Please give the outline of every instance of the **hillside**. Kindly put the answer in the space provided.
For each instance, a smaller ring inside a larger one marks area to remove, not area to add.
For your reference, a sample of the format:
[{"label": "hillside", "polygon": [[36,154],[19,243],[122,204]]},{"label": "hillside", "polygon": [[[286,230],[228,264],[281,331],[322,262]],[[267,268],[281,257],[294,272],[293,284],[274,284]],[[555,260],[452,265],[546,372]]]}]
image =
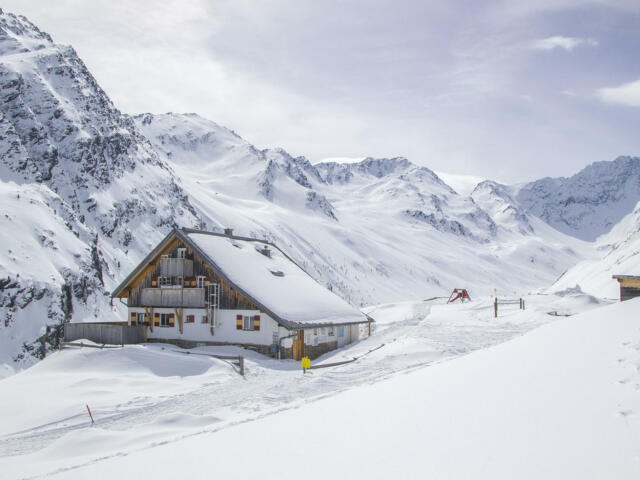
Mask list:
[{"label": "hillside", "polygon": [[[337,470],[352,478],[410,478],[426,474],[438,478],[636,478],[640,471],[637,456],[640,427],[636,401],[640,382],[640,337],[636,315],[640,299],[604,306],[583,295],[540,295],[527,297],[528,309],[507,308],[494,320],[488,297],[462,305],[441,305],[418,302],[379,306],[369,312],[379,320],[379,329],[371,338],[332,353],[318,363],[359,356],[384,342],[384,346],[350,364],[302,374],[296,362],[273,360],[248,352],[246,378],[241,378],[227,363],[204,356],[182,354],[170,345],[134,345],[111,351],[84,349],[60,351],[33,368],[2,381],[0,400],[9,414],[1,427],[0,464],[6,477],[99,478],[137,474],[169,479],[179,475],[198,478],[207,470],[229,478],[280,477],[283,472],[263,467],[273,462],[304,470],[310,453],[328,459],[305,473],[309,478],[325,478]],[[23,398],[44,387],[51,391],[51,399],[35,396],[26,416]],[[551,309],[578,315],[554,321],[545,312]],[[201,347],[196,353],[221,352],[226,347]],[[97,423],[91,426],[84,403],[89,403]],[[246,462],[245,450],[237,450],[240,443],[252,452],[252,462]],[[265,432],[274,432],[278,441],[265,441]],[[303,424],[304,439],[298,438]]]}]

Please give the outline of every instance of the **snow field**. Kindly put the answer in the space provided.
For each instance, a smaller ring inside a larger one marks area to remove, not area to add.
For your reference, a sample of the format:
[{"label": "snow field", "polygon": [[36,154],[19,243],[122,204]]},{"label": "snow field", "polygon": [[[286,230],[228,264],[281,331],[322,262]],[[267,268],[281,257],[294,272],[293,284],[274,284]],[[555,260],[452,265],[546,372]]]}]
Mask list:
[{"label": "snow field", "polygon": [[[530,296],[527,300],[530,306],[524,313],[515,305],[503,308],[498,319],[493,319],[491,298],[481,298],[469,303],[444,305],[431,302],[406,302],[369,308],[367,313],[379,320],[371,338],[326,355],[313,363],[326,363],[358,356],[381,344],[385,346],[353,363],[333,368],[314,370],[302,376],[298,362],[273,360],[238,348],[200,347],[196,351],[246,355],[247,376],[243,379],[227,363],[206,357],[179,353],[174,346],[150,344],[110,350],[66,350],[56,353],[34,367],[0,382],[0,397],[7,419],[0,426],[0,466],[9,478],[28,478],[60,471],[70,475],[73,468],[90,464],[104,458],[137,455],[167,443],[177,448],[187,438],[208,438],[202,445],[210,445],[211,438],[244,424],[268,417],[278,417],[288,410],[310,408],[324,404],[321,400],[342,393],[357,392],[371,385],[395,381],[399,373],[415,374],[444,361],[501,343],[557,318],[546,315],[545,309],[583,309],[595,306],[583,296]],[[389,399],[382,397],[370,403],[380,409],[389,404]],[[85,407],[86,402],[90,405],[97,422],[92,427]],[[321,430],[320,426],[307,419],[311,428]],[[401,394],[413,396],[411,388]]]}]

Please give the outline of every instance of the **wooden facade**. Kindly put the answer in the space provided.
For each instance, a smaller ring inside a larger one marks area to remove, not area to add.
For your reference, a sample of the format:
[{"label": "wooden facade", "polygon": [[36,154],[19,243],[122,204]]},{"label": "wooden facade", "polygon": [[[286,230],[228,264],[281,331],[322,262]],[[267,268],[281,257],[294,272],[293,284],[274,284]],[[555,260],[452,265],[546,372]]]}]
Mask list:
[{"label": "wooden facade", "polygon": [[620,285],[620,301],[624,301],[640,296],[640,276],[624,275],[614,275],[612,278],[618,281]]},{"label": "wooden facade", "polygon": [[[128,295],[128,307],[179,307],[206,308],[208,302],[207,297],[211,283],[219,285],[219,309],[238,309],[257,310],[256,306],[215,273],[206,263],[177,238],[160,255],[155,257],[134,280],[127,291]],[[180,279],[178,275],[163,275],[172,269],[167,264],[177,266],[183,262],[182,272],[191,274]],[[186,253],[183,259],[178,256],[178,249],[185,249]],[[169,279],[167,285],[159,285],[162,277]],[[204,283],[200,288],[198,284],[198,277],[204,277]]]}]

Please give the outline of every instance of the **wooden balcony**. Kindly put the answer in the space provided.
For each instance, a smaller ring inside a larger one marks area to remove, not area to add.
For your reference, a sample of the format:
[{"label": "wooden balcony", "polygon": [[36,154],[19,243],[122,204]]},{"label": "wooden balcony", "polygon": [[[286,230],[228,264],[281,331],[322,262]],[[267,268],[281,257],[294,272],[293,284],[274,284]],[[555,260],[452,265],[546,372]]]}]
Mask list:
[{"label": "wooden balcony", "polygon": [[131,306],[162,307],[205,308],[205,288],[142,288],[139,305],[129,305]]}]

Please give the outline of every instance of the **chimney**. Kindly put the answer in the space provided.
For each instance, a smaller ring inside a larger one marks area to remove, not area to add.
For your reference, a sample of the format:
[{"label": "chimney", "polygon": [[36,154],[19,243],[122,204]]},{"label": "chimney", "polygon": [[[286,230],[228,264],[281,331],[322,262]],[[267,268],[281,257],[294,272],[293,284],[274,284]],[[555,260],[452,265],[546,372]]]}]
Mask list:
[{"label": "chimney", "polygon": [[231,228],[225,228],[224,230],[224,234],[227,236],[233,236],[233,229]]},{"label": "chimney", "polygon": [[271,252],[268,246],[266,245],[260,250],[260,254],[261,253],[267,257],[271,258]]}]

